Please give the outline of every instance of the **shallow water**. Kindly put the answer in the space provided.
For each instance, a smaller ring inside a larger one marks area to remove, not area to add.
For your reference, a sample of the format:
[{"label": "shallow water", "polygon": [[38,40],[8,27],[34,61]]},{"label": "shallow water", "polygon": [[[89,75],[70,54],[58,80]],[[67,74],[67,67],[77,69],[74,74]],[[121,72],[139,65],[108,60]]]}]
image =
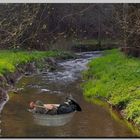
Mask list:
[{"label": "shallow water", "polygon": [[[16,87],[20,89],[18,94],[10,93],[10,99],[5,106],[1,114],[1,137],[134,137],[136,136],[131,130],[125,123],[124,121],[118,118],[118,120],[114,119],[110,113],[108,108],[87,102],[83,97],[82,92],[80,85],[82,82],[81,75],[81,71],[87,69],[86,64],[91,58],[95,58],[100,56],[100,52],[88,52],[84,53],[79,53],[79,59],[70,60],[58,62],[59,68],[56,72],[46,72],[43,74],[33,75],[35,76],[24,77],[17,83]],[[33,119],[32,114],[28,110],[28,105],[30,101],[42,100],[45,103],[62,103],[65,99],[70,94],[75,98],[82,108],[82,112],[77,112],[71,120],[66,125],[60,126],[46,126],[38,125]]]}]

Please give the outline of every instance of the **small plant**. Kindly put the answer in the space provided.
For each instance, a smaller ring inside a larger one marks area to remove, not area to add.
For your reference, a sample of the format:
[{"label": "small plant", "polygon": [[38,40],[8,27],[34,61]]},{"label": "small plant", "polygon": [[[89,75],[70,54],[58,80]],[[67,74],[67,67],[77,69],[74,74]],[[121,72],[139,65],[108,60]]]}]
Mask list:
[{"label": "small plant", "polygon": [[126,118],[129,120],[134,120],[134,118],[136,123],[137,121],[136,122],[137,119],[136,118],[140,117],[140,100],[134,100],[129,104],[128,105],[125,110]]}]

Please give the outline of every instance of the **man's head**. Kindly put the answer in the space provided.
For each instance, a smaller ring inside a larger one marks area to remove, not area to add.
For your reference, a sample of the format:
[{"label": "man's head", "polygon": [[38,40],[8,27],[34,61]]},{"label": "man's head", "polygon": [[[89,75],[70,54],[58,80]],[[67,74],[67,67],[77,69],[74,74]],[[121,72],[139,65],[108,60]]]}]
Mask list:
[{"label": "man's head", "polygon": [[35,104],[32,100],[29,105],[32,110],[35,106]]}]

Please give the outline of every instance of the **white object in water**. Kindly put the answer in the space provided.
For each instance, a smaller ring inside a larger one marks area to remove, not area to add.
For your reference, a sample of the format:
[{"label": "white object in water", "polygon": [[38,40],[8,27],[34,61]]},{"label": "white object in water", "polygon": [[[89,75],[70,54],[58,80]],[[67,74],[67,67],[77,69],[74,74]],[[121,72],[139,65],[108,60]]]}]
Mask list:
[{"label": "white object in water", "polygon": [[44,114],[34,113],[33,116],[36,123],[40,125],[47,126],[60,126],[64,125],[69,122],[72,118],[74,116],[75,112],[70,112],[72,113],[62,114],[52,115]]},{"label": "white object in water", "polygon": [[42,93],[43,92],[51,91],[49,89],[41,89]]}]

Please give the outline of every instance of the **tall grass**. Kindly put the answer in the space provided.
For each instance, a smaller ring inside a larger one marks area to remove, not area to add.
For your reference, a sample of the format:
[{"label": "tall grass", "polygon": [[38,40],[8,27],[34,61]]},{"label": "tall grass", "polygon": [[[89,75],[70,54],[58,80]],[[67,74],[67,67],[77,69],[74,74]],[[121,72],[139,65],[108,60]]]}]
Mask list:
[{"label": "tall grass", "polygon": [[105,52],[102,57],[94,59],[88,64],[89,68],[85,73],[84,71],[84,76],[87,81],[84,85],[84,95],[87,97],[93,97],[104,98],[109,101],[112,105],[117,107],[124,111],[124,116],[126,119],[134,121],[135,123],[140,125],[140,60],[135,58],[131,58],[126,56],[117,50],[115,48],[114,50],[106,51]]}]

